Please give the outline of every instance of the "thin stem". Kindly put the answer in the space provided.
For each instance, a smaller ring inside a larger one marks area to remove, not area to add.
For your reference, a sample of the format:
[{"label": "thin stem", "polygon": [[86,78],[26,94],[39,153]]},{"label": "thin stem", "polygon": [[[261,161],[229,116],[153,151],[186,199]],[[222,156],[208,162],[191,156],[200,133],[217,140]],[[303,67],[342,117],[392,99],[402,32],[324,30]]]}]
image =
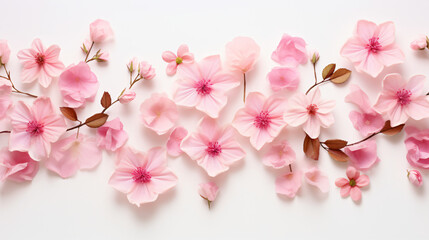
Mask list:
[{"label": "thin stem", "polygon": [[130,73],[130,85],[131,85],[133,81],[132,78],[133,73],[132,72],[128,72]]},{"label": "thin stem", "polygon": [[315,83],[316,85],[318,81],[317,78],[316,69],[316,65],[317,64],[313,63],[313,70],[315,79]]},{"label": "thin stem", "polygon": [[306,92],[305,94],[307,95],[313,88],[323,83],[331,81],[329,80],[331,79],[326,79],[320,82],[316,83],[309,88]]},{"label": "thin stem", "polygon": [[350,144],[345,145],[347,146],[352,146],[363,142],[375,136],[380,133],[382,132],[380,131],[378,132],[372,133],[372,134],[361,140]]},{"label": "thin stem", "polygon": [[0,134],[7,133],[11,133],[11,131],[7,130],[5,131],[0,131]]},{"label": "thin stem", "polygon": [[92,42],[90,47],[88,51],[87,52],[85,59],[85,62],[89,62],[87,60],[92,49],[94,45],[94,42]]},{"label": "thin stem", "polygon": [[243,88],[244,86],[243,102],[245,102],[246,96],[246,76],[244,72],[243,74],[243,86],[244,84]]},{"label": "thin stem", "polygon": [[289,164],[289,168],[290,172],[293,172],[292,168],[292,164]]},{"label": "thin stem", "polygon": [[81,122],[80,124],[67,129],[66,131],[70,131],[76,129],[76,128],[80,128],[82,126],[86,124]]},{"label": "thin stem", "polygon": [[18,90],[13,83],[11,79],[10,72],[11,71],[8,71],[5,64],[0,64],[4,66],[3,67],[6,73],[7,77],[3,76],[0,76],[1,77],[9,81],[10,82],[13,89],[13,91],[11,92],[25,95],[35,98],[39,97],[38,96],[28,93]]}]

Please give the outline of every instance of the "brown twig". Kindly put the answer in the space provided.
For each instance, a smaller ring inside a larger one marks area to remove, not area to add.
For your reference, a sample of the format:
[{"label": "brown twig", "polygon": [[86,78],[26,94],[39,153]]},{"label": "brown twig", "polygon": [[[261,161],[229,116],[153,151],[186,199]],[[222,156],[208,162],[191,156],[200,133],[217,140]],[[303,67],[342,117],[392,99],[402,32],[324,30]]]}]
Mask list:
[{"label": "brown twig", "polygon": [[4,66],[3,67],[6,73],[7,77],[3,76],[0,76],[0,77],[5,79],[9,81],[11,83],[11,87],[13,88],[12,92],[15,93],[26,95],[34,98],[35,98],[39,97],[37,96],[36,95],[21,91],[17,89],[13,83],[10,75],[10,71],[8,71],[5,64],[0,64]]}]

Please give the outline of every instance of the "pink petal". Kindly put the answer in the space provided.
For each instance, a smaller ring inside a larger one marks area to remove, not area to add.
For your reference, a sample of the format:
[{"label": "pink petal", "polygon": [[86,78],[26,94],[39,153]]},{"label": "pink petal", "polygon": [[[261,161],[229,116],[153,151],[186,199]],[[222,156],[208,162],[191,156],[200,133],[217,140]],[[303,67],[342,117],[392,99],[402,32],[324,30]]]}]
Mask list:
[{"label": "pink petal", "polygon": [[412,118],[416,120],[420,120],[429,117],[429,101],[427,97],[426,96],[422,96],[421,98],[415,99],[411,102],[409,104],[405,109],[406,114]]},{"label": "pink petal", "polygon": [[310,138],[314,139],[319,137],[320,133],[320,129],[321,125],[319,118],[316,116],[310,116],[307,121],[304,125],[303,128],[304,130]]},{"label": "pink petal", "polygon": [[265,144],[273,141],[274,139],[274,137],[270,135],[268,131],[264,129],[257,129],[255,133],[251,136],[250,137],[250,142],[253,147],[257,150],[259,151]]},{"label": "pink petal", "polygon": [[212,118],[217,118],[219,115],[219,113],[227,103],[227,97],[224,95],[211,93],[201,97],[200,102],[196,105],[196,109],[206,113],[206,114]]},{"label": "pink petal", "polygon": [[139,208],[140,204],[142,204],[155,201],[157,199],[158,195],[157,193],[153,192],[153,190],[149,188],[149,184],[136,184],[134,188],[127,195],[129,202],[138,206]]},{"label": "pink petal", "polygon": [[348,40],[344,45],[341,50],[340,53],[343,57],[345,57],[354,63],[359,63],[363,61],[367,58],[368,54],[368,49],[366,49],[366,43],[364,43],[361,39],[357,37],[353,37]]},{"label": "pink petal", "polygon": [[183,139],[187,136],[188,132],[185,128],[181,127],[176,127],[172,132],[170,135],[166,145],[167,149],[167,153],[171,156],[175,157],[179,156],[182,152],[181,148],[180,150],[180,145]]},{"label": "pink petal", "polygon": [[406,85],[406,89],[412,92],[411,98],[413,98],[416,96],[420,96],[424,89],[425,81],[426,77],[423,75],[415,75],[411,77]]},{"label": "pink petal", "polygon": [[221,131],[217,125],[216,121],[213,119],[208,117],[204,117],[199,121],[198,125],[197,130],[200,137],[203,141],[207,142],[211,142],[218,141],[218,140],[221,136]]},{"label": "pink petal", "polygon": [[374,37],[378,27],[377,26],[375,23],[368,21],[364,20],[360,20],[357,24],[356,33],[360,38],[363,42],[368,43],[370,38]]},{"label": "pink petal", "polygon": [[213,76],[220,71],[221,67],[221,63],[220,56],[218,55],[214,55],[205,58],[201,60],[198,64],[200,70],[201,76],[204,79],[212,79]]},{"label": "pink petal", "polygon": [[264,105],[264,103],[266,99],[264,95],[258,92],[250,92],[246,98],[245,107],[245,108],[248,113],[255,116],[259,114],[263,109]]},{"label": "pink petal", "polygon": [[356,181],[356,186],[360,187],[358,188],[364,187],[368,185],[369,185],[370,181],[368,176],[366,175],[360,175],[358,179]]},{"label": "pink petal", "polygon": [[295,172],[291,172],[283,176],[278,177],[276,180],[276,192],[279,194],[284,195],[290,198],[294,198],[296,195],[301,186],[301,183],[302,173],[299,171]]},{"label": "pink petal", "polygon": [[393,22],[386,22],[381,24],[378,27],[378,40],[381,46],[387,46],[395,42],[395,27]]},{"label": "pink petal", "polygon": [[117,190],[124,193],[128,193],[134,188],[136,184],[133,179],[133,176],[131,171],[127,169],[116,169],[112,176],[110,177],[109,181],[109,185],[110,185]]},{"label": "pink petal", "polygon": [[177,57],[173,52],[169,51],[166,51],[162,53],[162,58],[164,61],[169,63],[174,61],[174,63]]},{"label": "pink petal", "polygon": [[44,48],[42,43],[40,39],[39,38],[35,38],[37,39],[34,39],[32,43],[32,47],[36,52],[40,53],[44,53]]},{"label": "pink petal", "polygon": [[193,135],[188,135],[182,142],[180,146],[181,150],[191,157],[191,159],[195,160],[204,157],[206,148],[207,148],[206,144],[198,137],[197,138],[198,134],[191,134]]},{"label": "pink petal", "polygon": [[335,185],[338,187],[343,187],[347,185],[349,185],[349,180],[344,178],[338,178],[337,180],[336,178]]},{"label": "pink petal", "polygon": [[167,66],[166,71],[167,75],[171,75],[169,76],[176,74],[177,68],[177,63],[175,62],[170,62]]},{"label": "pink petal", "polygon": [[316,187],[323,193],[327,193],[329,190],[329,180],[318,168],[314,167],[306,171],[304,175],[307,182],[308,183]]},{"label": "pink petal", "polygon": [[230,168],[226,165],[224,165],[219,156],[213,157],[207,154],[204,157],[198,160],[197,161],[198,165],[202,167],[207,173],[210,177],[214,177],[221,173],[225,172]]},{"label": "pink petal", "polygon": [[357,85],[354,84],[350,86],[350,93],[345,97],[345,101],[351,103],[352,103],[358,106],[360,110],[367,113],[372,111],[372,107],[369,99],[366,93]]},{"label": "pink petal", "polygon": [[359,187],[352,187],[350,191],[350,195],[353,201],[357,202],[358,201],[361,199],[361,191]]},{"label": "pink petal", "polygon": [[384,67],[383,63],[378,59],[378,56],[371,52],[369,52],[366,59],[365,59],[356,66],[356,70],[364,72],[368,74],[372,77],[374,78],[378,76],[382,71]]},{"label": "pink petal", "polygon": [[264,165],[272,167],[276,169],[289,165],[295,162],[296,158],[296,154],[286,141],[283,141],[272,145],[268,151],[263,157],[262,160]]},{"label": "pink petal", "polygon": [[373,138],[368,140],[361,143],[350,146],[345,148],[344,151],[350,158],[350,161],[351,165],[352,165],[358,169],[363,170],[368,170],[378,162],[379,162],[379,159],[377,155],[377,147],[376,142]]},{"label": "pink petal", "polygon": [[155,176],[164,171],[167,165],[166,150],[160,147],[154,147],[149,150],[146,155],[147,161],[146,170],[152,174],[154,176]]},{"label": "pink petal", "polygon": [[240,134],[244,136],[249,137],[254,134],[257,130],[257,129],[254,124],[255,116],[248,113],[245,108],[241,108],[243,109],[238,110],[234,117],[232,124],[232,125]]},{"label": "pink petal", "polygon": [[345,197],[349,196],[351,188],[350,185],[343,185],[345,186],[341,187],[340,192],[341,197]]},{"label": "pink petal", "polygon": [[158,194],[161,194],[174,187],[177,183],[177,177],[175,174],[168,170],[164,169],[163,171],[157,173],[156,175],[152,176],[151,180],[149,184],[151,190]]},{"label": "pink petal", "polygon": [[346,174],[349,179],[356,179],[358,178],[360,174],[359,171],[358,171],[353,167],[349,166],[346,171]]},{"label": "pink petal", "polygon": [[398,104],[396,104],[394,108],[389,112],[388,113],[391,124],[392,127],[405,123],[408,119],[409,118],[404,107],[402,105]]},{"label": "pink petal", "polygon": [[183,55],[189,52],[189,49],[187,45],[185,44],[181,44],[183,45],[180,45],[177,51],[177,56],[179,57],[183,57]]}]

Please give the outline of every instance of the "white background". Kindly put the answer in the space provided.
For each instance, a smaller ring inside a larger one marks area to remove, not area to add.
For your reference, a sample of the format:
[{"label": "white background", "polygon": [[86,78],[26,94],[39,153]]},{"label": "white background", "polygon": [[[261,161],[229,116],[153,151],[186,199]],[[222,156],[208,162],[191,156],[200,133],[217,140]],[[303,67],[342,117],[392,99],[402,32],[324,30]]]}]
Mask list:
[{"label": "white background", "polygon": [[[287,127],[278,139],[288,139],[298,155],[295,169],[303,170],[315,164],[329,176],[331,185],[329,194],[324,195],[304,182],[297,197],[291,201],[276,195],[274,188],[275,178],[288,170],[272,170],[262,165],[261,154],[252,149],[247,138],[237,137],[247,153],[246,159],[213,180],[220,186],[220,193],[210,212],[197,193],[198,184],[210,180],[205,172],[187,157],[169,158],[169,167],[180,177],[177,187],[159,197],[156,202],[138,208],[127,201],[126,197],[109,186],[107,182],[114,169],[114,155],[105,153],[101,164],[94,171],[80,172],[72,178],[64,180],[42,167],[33,182],[20,184],[10,182],[0,185],[0,239],[242,239],[393,239],[427,239],[429,219],[429,172],[423,172],[425,184],[419,190],[409,183],[406,176],[407,164],[403,133],[393,137],[377,136],[378,152],[381,162],[368,172],[371,182],[370,187],[364,190],[362,203],[356,205],[350,198],[342,199],[334,183],[336,178],[345,176],[346,165],[335,162],[323,151],[318,162],[305,158],[302,149],[303,131]],[[429,23],[427,16],[428,1],[302,1],[188,1],[180,0],[168,2],[156,1],[10,1],[1,0],[0,39],[7,39],[12,50],[9,66],[17,86],[32,92],[53,96],[56,106],[61,104],[55,80],[51,88],[44,90],[37,84],[24,86],[18,81],[21,67],[15,55],[21,49],[28,48],[35,37],[39,37],[45,45],[57,44],[62,48],[60,58],[66,66],[81,61],[84,57],[79,48],[84,39],[89,33],[89,24],[98,17],[110,21],[115,33],[114,41],[102,47],[110,52],[111,59],[108,64],[90,63],[101,84],[96,101],[78,113],[83,119],[101,109],[97,101],[105,89],[115,97],[127,83],[128,77],[125,65],[131,57],[136,56],[153,64],[157,71],[157,76],[154,80],[136,85],[137,99],[127,106],[117,105],[108,110],[112,117],[120,116],[130,137],[128,144],[143,151],[165,144],[167,136],[159,136],[143,127],[139,119],[139,104],[153,92],[164,91],[171,96],[175,78],[167,77],[161,55],[164,50],[176,50],[180,44],[187,43],[198,60],[208,55],[223,54],[225,44],[237,35],[251,36],[261,47],[261,56],[254,71],[248,75],[248,90],[272,94],[265,76],[276,64],[269,58],[284,33],[303,37],[310,46],[319,50],[321,57],[318,66],[319,77],[323,66],[333,62],[342,67],[354,68],[338,54],[341,47],[352,34],[359,18],[376,22],[395,21],[397,41],[406,56],[406,62],[400,66],[389,68],[375,80],[354,71],[350,81],[362,87],[369,95],[373,103],[381,87],[382,77],[389,72],[400,72],[407,78],[415,74],[429,74],[429,51],[417,53],[409,49],[409,44],[417,35],[428,33]],[[341,87],[328,84],[321,87],[322,98],[336,98],[335,125],[321,133],[321,139],[341,138],[353,141],[361,138],[348,119],[349,111],[355,107],[344,102],[344,97],[348,92],[348,83]],[[219,122],[230,123],[236,110],[242,106],[241,86],[231,92],[228,105],[222,112]],[[196,111],[180,108],[180,124],[193,131],[195,123],[204,115]],[[311,63],[300,67],[301,78],[300,91],[305,91],[313,82]],[[409,121],[408,124],[428,129],[429,121]],[[1,135],[0,146],[7,146],[7,135]],[[21,96],[14,96],[14,100],[32,100]],[[284,96],[289,97],[292,93],[284,91]],[[95,133],[87,129],[81,129],[90,134]]]}]

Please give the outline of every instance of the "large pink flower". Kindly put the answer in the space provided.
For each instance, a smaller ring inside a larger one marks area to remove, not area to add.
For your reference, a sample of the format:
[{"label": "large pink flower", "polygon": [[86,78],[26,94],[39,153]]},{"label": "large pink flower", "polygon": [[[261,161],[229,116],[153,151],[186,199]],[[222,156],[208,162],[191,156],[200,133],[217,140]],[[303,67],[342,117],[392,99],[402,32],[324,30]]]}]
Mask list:
[{"label": "large pink flower", "polygon": [[252,70],[254,65],[260,54],[260,48],[252,38],[246,37],[236,37],[230,42],[226,44],[226,61],[231,70],[238,71],[242,73],[245,73]]},{"label": "large pink flower", "polygon": [[271,58],[276,62],[289,67],[295,67],[299,65],[299,64],[303,64],[307,62],[308,56],[307,57],[306,43],[302,38],[289,36],[288,34],[284,34],[281,40],[276,49],[272,54]]},{"label": "large pink flower", "polygon": [[26,181],[31,181],[37,173],[39,168],[39,163],[35,161],[29,156],[27,152],[22,152],[16,151],[10,152],[7,148],[3,148],[0,152],[0,181],[8,179],[19,182]]},{"label": "large pink flower", "polygon": [[375,139],[370,139],[358,144],[346,147],[344,151],[350,158],[350,164],[356,168],[364,171],[368,170],[375,164],[380,161],[377,155],[377,145]]},{"label": "large pink flower", "polygon": [[369,185],[369,177],[366,175],[361,175],[359,171],[358,171],[353,167],[348,167],[346,173],[348,179],[344,178],[338,178],[335,182],[336,186],[341,188],[340,193],[342,197],[346,197],[350,195],[353,201],[358,202],[361,198],[361,188],[365,187],[365,186]]},{"label": "large pink flower", "polygon": [[107,122],[97,129],[97,144],[98,146],[111,151],[116,151],[126,143],[128,139],[128,134],[123,129],[123,125],[119,118],[116,118],[112,120]]},{"label": "large pink flower", "polygon": [[143,122],[144,126],[154,131],[159,135],[165,134],[173,127],[179,116],[177,108],[175,103],[165,94],[153,93],[150,98],[146,99],[140,106],[141,118]]},{"label": "large pink flower", "polygon": [[429,129],[420,130],[414,127],[405,127],[406,136],[405,143],[407,151],[407,159],[410,165],[420,168],[429,169]]},{"label": "large pink flower", "polygon": [[178,83],[179,85],[174,95],[174,99],[177,104],[189,107],[195,107],[199,110],[206,113],[213,118],[217,118],[220,111],[226,104],[227,102],[226,92],[238,86],[239,82],[233,79],[231,75],[227,74],[221,73],[221,63],[219,55],[211,56],[205,58],[198,63],[183,65],[179,70],[180,78]]},{"label": "large pink flower", "polygon": [[0,120],[4,118],[5,117],[8,110],[12,104],[12,102],[10,98],[10,96],[12,89],[11,84],[9,81],[2,79],[0,79]]},{"label": "large pink flower", "polygon": [[32,44],[32,48],[22,50],[18,52],[18,58],[22,61],[24,65],[21,77],[23,82],[27,83],[32,82],[37,78],[39,82],[45,88],[49,86],[51,82],[53,77],[58,77],[64,68],[64,64],[59,60],[60,49],[57,45],[53,45],[46,49],[43,46],[41,40],[36,38]]},{"label": "large pink flower", "polygon": [[6,40],[0,40],[0,65],[5,64],[9,61],[10,53],[10,49]]},{"label": "large pink flower", "polygon": [[286,122],[290,125],[295,127],[302,125],[304,130],[310,137],[314,139],[319,137],[320,131],[320,127],[327,128],[333,124],[334,120],[333,116],[331,112],[335,106],[335,101],[331,100],[322,100],[321,97],[320,90],[317,88],[311,92],[307,95],[299,93],[290,99],[289,107],[286,112],[284,117]]},{"label": "large pink flower", "polygon": [[165,150],[158,147],[149,150],[147,154],[143,154],[132,149],[124,149],[124,153],[121,156],[120,162],[108,183],[117,190],[126,194],[130,203],[135,204],[138,206],[143,203],[152,202],[157,199],[158,195],[168,190],[176,185],[177,181],[176,175],[166,168],[167,162]]},{"label": "large pink flower", "polygon": [[290,146],[286,140],[273,144],[272,145],[266,154],[263,156],[262,161],[264,165],[272,167],[276,169],[282,168],[295,162],[296,158],[296,155],[294,151]]},{"label": "large pink flower", "polygon": [[79,64],[70,66],[60,75],[59,82],[59,87],[64,100],[68,107],[75,108],[80,107],[84,105],[86,101],[94,101],[95,96],[99,87],[99,83],[95,74],[91,70],[88,64],[84,62],[80,62]]},{"label": "large pink flower", "polygon": [[274,95],[267,99],[264,95],[258,92],[253,92],[248,95],[244,108],[237,111],[232,124],[242,136],[250,137],[250,142],[255,149],[260,150],[265,144],[274,140],[286,124],[283,118],[284,108],[284,99],[278,96]]},{"label": "large pink flower", "polygon": [[194,55],[193,54],[189,52],[189,47],[185,44],[181,44],[183,45],[180,45],[177,51],[177,55],[170,51],[167,51],[163,52],[162,57],[164,61],[168,63],[166,70],[166,71],[168,75],[172,75],[176,74],[177,69],[179,65],[193,63],[194,59]]},{"label": "large pink flower", "polygon": [[279,194],[287,196],[289,198],[294,198],[299,190],[302,184],[302,172],[298,171],[293,171],[295,172],[290,172],[284,175],[280,176],[276,178],[275,185],[276,193]]},{"label": "large pink flower", "polygon": [[408,82],[399,74],[387,74],[382,83],[383,89],[379,96],[373,108],[380,113],[387,113],[393,127],[406,122],[410,116],[413,119],[418,120],[429,117],[429,98],[423,93],[425,82],[425,77],[421,75],[414,75]]},{"label": "large pink flower", "polygon": [[341,50],[341,55],[347,58],[354,63],[356,70],[364,72],[375,78],[380,74],[385,66],[389,66],[404,62],[404,55],[400,49],[394,44],[395,40],[395,30],[393,22],[388,22],[378,25],[372,22],[364,20],[358,21],[355,35],[347,41]]},{"label": "large pink flower", "polygon": [[228,170],[230,165],[245,157],[246,154],[234,137],[235,133],[233,128],[229,126],[225,128],[219,128],[214,119],[205,117],[198,122],[197,132],[188,136],[181,142],[181,149],[194,160],[207,172],[209,176],[214,177],[219,174]]},{"label": "large pink flower", "polygon": [[15,105],[10,116],[12,127],[9,140],[9,151],[27,151],[32,159],[39,161],[48,157],[51,151],[51,143],[56,142],[61,135],[66,131],[66,125],[64,120],[61,116],[56,114],[49,98],[44,97],[40,97],[35,100],[31,109],[24,103],[20,101]]}]

